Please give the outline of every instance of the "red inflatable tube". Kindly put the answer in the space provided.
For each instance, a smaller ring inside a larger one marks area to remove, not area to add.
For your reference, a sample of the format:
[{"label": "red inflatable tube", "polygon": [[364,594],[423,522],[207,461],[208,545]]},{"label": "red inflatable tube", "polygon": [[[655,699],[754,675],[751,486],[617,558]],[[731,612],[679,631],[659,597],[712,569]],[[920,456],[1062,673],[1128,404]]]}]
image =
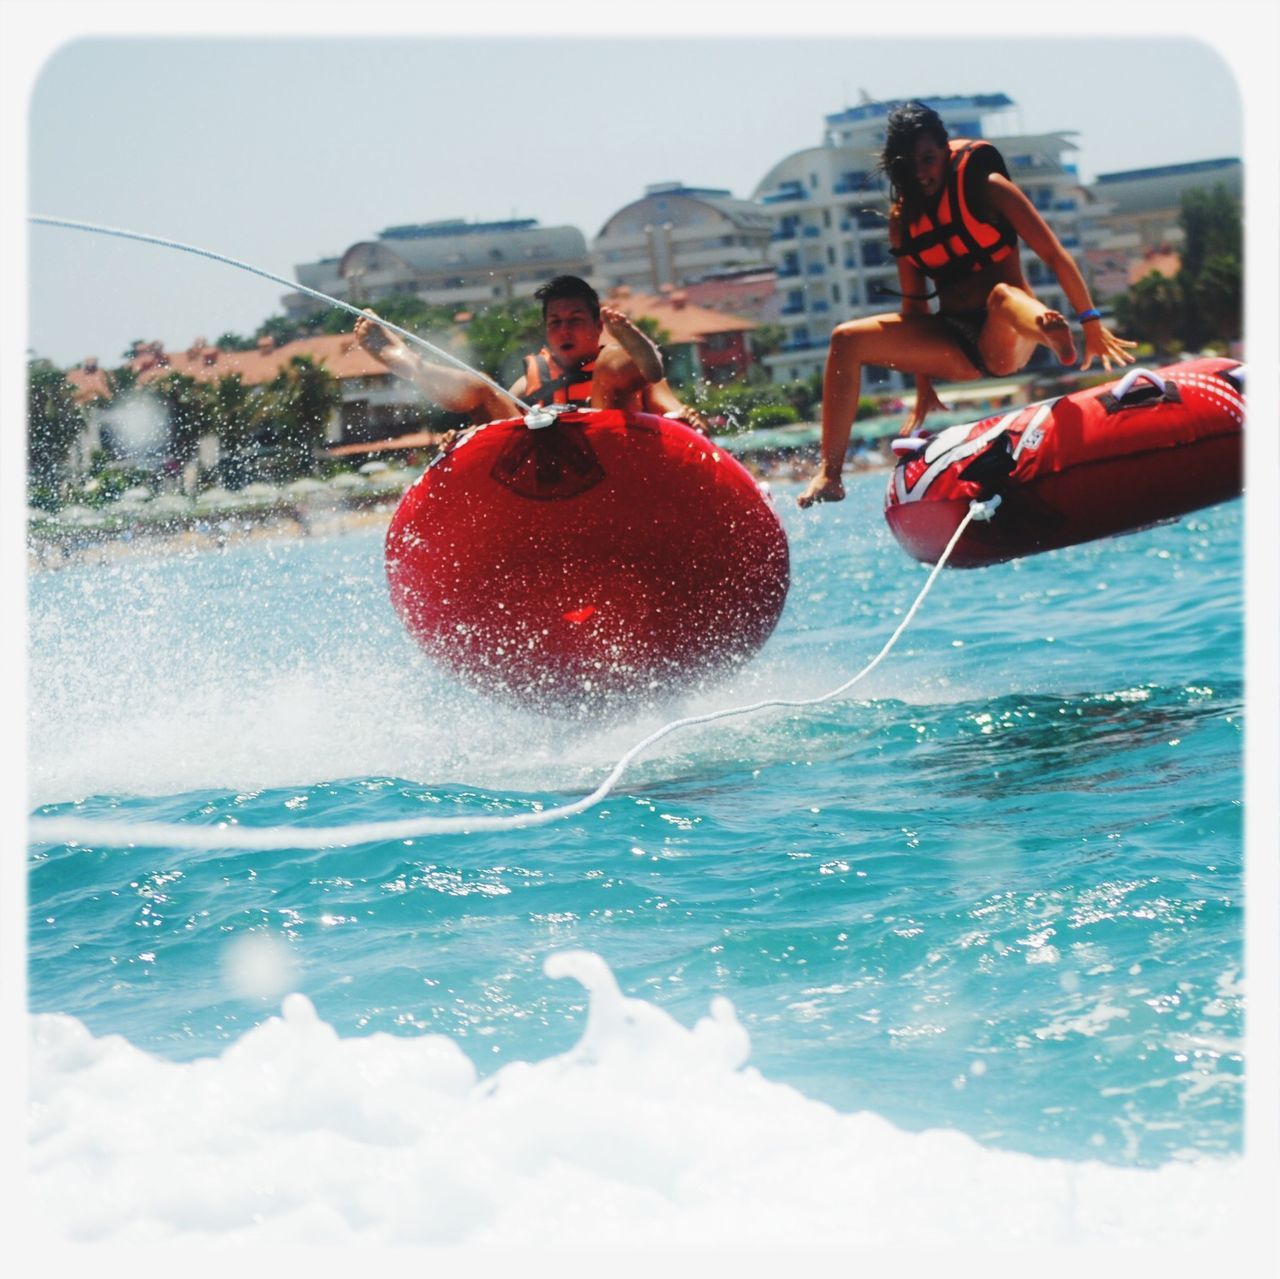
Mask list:
[{"label": "red inflatable tube", "polygon": [[573,410],[539,430],[516,418],[472,428],[445,449],[404,496],[387,532],[386,565],[393,606],[425,651],[472,687],[543,710],[569,713],[602,701],[658,700],[747,659],[765,642],[779,620],[789,585],[789,549],[777,516],[751,476],[735,459],[683,424],[665,418],[610,410]]},{"label": "red inflatable tube", "polygon": [[1244,399],[1244,366],[1230,359],[1205,357],[1151,371],[1135,369],[1111,383],[943,431],[895,467],[888,484],[884,511],[891,531],[910,555],[929,564],[937,561],[974,499],[1001,498],[989,521],[970,523],[947,563],[952,567],[977,567],[1142,528],[1240,495],[1242,490]]}]

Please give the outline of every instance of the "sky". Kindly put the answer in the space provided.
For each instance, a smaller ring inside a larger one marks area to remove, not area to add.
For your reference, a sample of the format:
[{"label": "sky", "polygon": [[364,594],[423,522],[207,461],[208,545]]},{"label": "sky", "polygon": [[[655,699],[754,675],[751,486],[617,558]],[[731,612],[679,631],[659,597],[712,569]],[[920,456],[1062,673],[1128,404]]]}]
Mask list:
[{"label": "sky", "polygon": [[[1080,175],[1242,154],[1243,115],[1236,71],[1214,47],[1184,35],[1058,33],[1027,39],[858,34],[618,35],[576,37],[388,34],[383,22],[346,35],[234,35],[245,6],[228,5],[228,34],[74,34],[37,61],[22,130],[28,149],[28,211],[153,234],[220,253],[291,280],[296,264],[338,254],[392,224],[451,218],[494,220],[517,216],[579,227],[590,241],[607,218],[654,182],[676,180],[749,196],[771,166],[789,153],[821,142],[824,116],[860,99],[1003,92],[1018,105],[1001,118],[1007,131],[1075,131]],[[133,338],[159,339],[173,350],[229,330],[247,335],[280,307],[285,288],[230,267],[166,249],[61,229],[32,227],[29,242],[29,350],[64,367],[91,355],[116,365]],[[253,8],[299,16],[313,7],[265,4]]]}]

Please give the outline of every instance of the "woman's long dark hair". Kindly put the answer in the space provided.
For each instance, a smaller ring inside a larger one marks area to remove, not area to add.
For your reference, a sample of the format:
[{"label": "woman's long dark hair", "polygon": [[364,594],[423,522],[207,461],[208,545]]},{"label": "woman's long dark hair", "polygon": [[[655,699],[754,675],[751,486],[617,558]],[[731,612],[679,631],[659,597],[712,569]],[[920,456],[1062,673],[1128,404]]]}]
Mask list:
[{"label": "woman's long dark hair", "polygon": [[949,135],[938,113],[919,102],[911,101],[894,108],[887,117],[885,141],[879,159],[879,168],[889,179],[891,208],[900,212],[905,207],[913,209],[921,203],[921,196],[915,179],[913,154],[916,143],[922,137],[930,137],[945,150],[948,144]]}]

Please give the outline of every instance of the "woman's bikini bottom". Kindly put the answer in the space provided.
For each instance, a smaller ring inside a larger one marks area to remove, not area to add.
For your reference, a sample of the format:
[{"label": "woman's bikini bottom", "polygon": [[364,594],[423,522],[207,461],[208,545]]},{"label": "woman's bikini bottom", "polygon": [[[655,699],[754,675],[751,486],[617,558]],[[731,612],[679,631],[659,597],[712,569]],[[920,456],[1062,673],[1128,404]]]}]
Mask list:
[{"label": "woman's bikini bottom", "polygon": [[965,356],[980,374],[987,377],[995,376],[986,368],[979,349],[979,338],[987,318],[987,309],[983,307],[970,310],[950,312],[937,312],[937,318],[945,325]]}]

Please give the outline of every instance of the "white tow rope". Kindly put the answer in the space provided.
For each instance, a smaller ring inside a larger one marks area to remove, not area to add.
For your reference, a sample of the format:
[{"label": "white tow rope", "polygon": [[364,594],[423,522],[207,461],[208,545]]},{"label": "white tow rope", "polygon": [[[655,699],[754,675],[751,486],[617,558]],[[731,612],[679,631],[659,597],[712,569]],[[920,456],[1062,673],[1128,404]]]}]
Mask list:
[{"label": "white tow rope", "polygon": [[847,692],[882,662],[911,622],[971,521],[990,518],[999,500],[986,503],[973,501],[918,595],[883,647],[859,672],[825,694],[803,699],[771,699],[672,720],[637,742],[623,754],[595,790],[576,800],[554,807],[503,815],[465,814],[441,817],[420,817],[328,827],[303,828],[288,826],[255,828],[224,822],[205,827],[174,823],[131,823],[126,821],[43,816],[29,818],[29,836],[38,844],[81,844],[97,847],[147,846],[202,850],[314,850],[448,834],[521,829],[547,825],[583,812],[601,803],[614,789],[630,764],[644,751],[678,730],[776,708],[802,708],[832,701]]},{"label": "white tow rope", "polygon": [[[45,215],[30,214],[27,221],[40,225],[76,230],[137,241],[177,250],[235,267],[344,310],[359,318],[370,318],[367,313],[351,304],[255,266],[219,253],[177,241],[144,233]],[[439,359],[476,376],[501,395],[511,400],[527,413],[532,407],[512,394],[490,378],[455,356],[413,333],[378,316],[377,324],[427,351]]]}]

